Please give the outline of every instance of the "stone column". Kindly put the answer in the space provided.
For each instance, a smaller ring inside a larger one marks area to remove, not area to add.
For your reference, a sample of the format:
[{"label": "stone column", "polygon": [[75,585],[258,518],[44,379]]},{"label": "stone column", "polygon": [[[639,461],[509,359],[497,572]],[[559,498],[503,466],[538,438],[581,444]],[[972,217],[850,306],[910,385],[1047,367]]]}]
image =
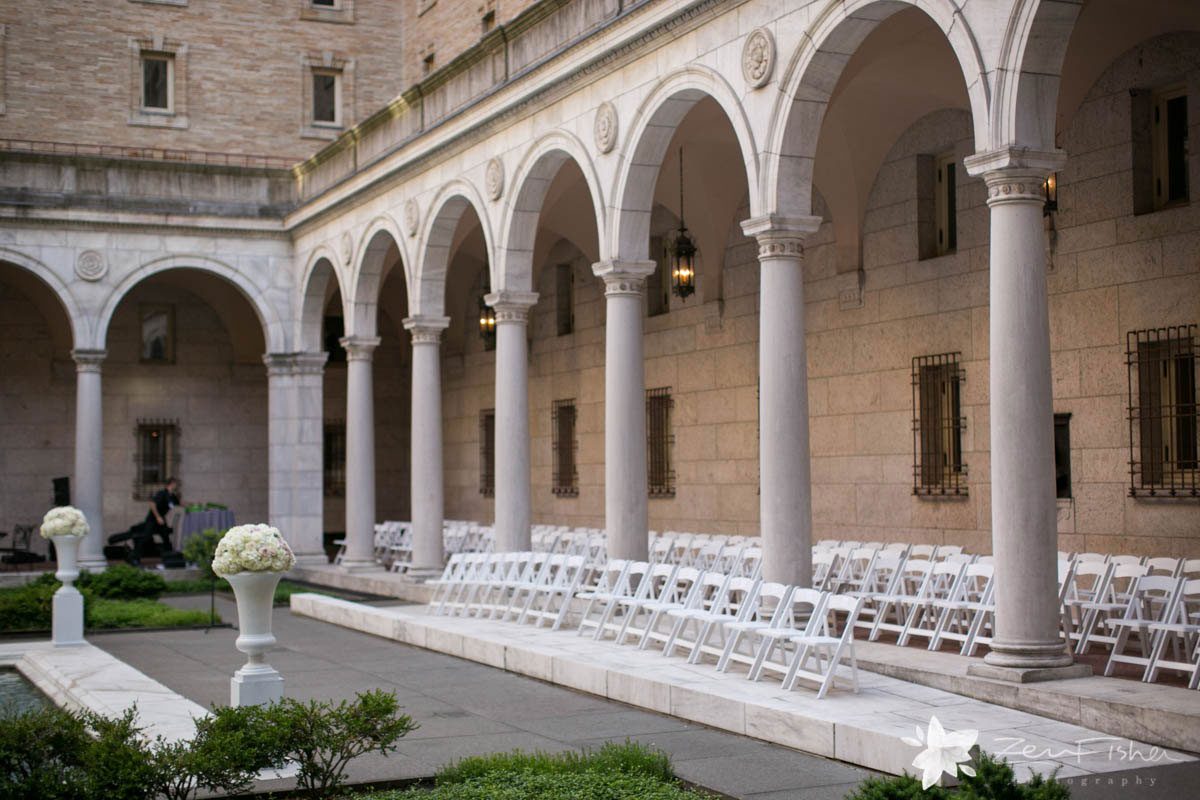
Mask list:
[{"label": "stone column", "polygon": [[78,567],[94,572],[101,571],[107,566],[102,550],[106,540],[103,516],[103,441],[102,364],[106,354],[105,350],[76,349],[71,352],[77,368],[74,483],[72,489],[72,504],[83,512],[89,524],[89,535],[79,544]]},{"label": "stone column", "polygon": [[1028,680],[1020,674],[1071,665],[1073,660],[1060,636],[1057,597],[1057,543],[1052,392],[1043,213],[1043,179],[1065,162],[1063,154],[1003,150],[969,157],[964,162],[971,175],[982,175],[987,185],[990,214],[990,384],[991,501],[993,548],[995,559],[995,633],[986,662],[997,676]]},{"label": "stone column", "polygon": [[341,565],[344,570],[352,572],[369,571],[379,568],[374,559],[375,494],[374,422],[372,368],[373,353],[381,340],[377,337],[350,336],[339,340],[347,354],[346,456],[346,552]]},{"label": "stone column", "polygon": [[647,454],[643,342],[644,292],[645,278],[657,268],[653,261],[613,261],[594,264],[593,273],[605,281],[606,307],[605,404],[605,517],[609,557],[644,561],[648,555]]},{"label": "stone column", "polygon": [[323,426],[322,421],[323,371],[327,353],[315,353],[269,353],[264,356],[268,374],[269,432],[268,470],[269,474],[269,523],[280,530],[295,552],[298,564],[305,567],[328,563],[323,547]]},{"label": "stone column", "polygon": [[812,536],[811,483],[804,289],[803,284],[804,236],[817,230],[822,220],[818,217],[787,219],[767,215],[742,222],[744,232],[758,241],[760,269],[759,354],[760,529],[763,542],[763,579],[806,587],[812,584],[811,550]]},{"label": "stone column", "polygon": [[440,359],[440,343],[442,332],[450,323],[447,317],[416,316],[405,319],[404,325],[411,335],[413,348],[412,375],[411,457],[410,461],[413,538],[412,562],[408,574],[416,579],[440,574],[444,561],[444,505]]},{"label": "stone column", "polygon": [[485,301],[496,310],[497,326],[495,390],[495,450],[497,467],[495,478],[495,517],[496,549],[502,551],[525,551],[531,549],[531,476],[528,389],[528,364],[527,325],[529,311],[537,300],[537,293],[497,292],[486,296]]}]

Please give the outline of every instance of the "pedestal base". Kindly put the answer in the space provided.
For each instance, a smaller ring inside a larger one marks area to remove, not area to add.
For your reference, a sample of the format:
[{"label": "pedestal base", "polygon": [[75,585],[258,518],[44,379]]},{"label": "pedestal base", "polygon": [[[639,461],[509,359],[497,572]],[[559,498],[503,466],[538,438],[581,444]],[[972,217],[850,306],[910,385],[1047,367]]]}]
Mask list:
[{"label": "pedestal base", "polygon": [[283,677],[273,668],[266,664],[254,667],[245,666],[236,671],[231,680],[231,706],[266,705],[281,699],[283,694]]},{"label": "pedestal base", "polygon": [[84,614],[83,597],[74,587],[63,587],[56,592],[52,600],[52,641],[55,646],[67,646],[83,644]]},{"label": "pedestal base", "polygon": [[407,577],[415,582],[424,582],[433,579],[440,578],[444,571],[444,568],[428,567],[411,567],[403,574]]},{"label": "pedestal base", "polygon": [[1093,672],[1092,667],[1086,664],[1073,664],[1065,666],[1047,667],[1020,667],[1000,666],[983,662],[969,665],[966,673],[971,676],[1017,683],[1030,683],[1075,678],[1090,677]]},{"label": "pedestal base", "polygon": [[344,572],[357,574],[359,573],[378,572],[383,572],[383,567],[373,560],[353,561],[347,560],[343,560],[339,566]]}]

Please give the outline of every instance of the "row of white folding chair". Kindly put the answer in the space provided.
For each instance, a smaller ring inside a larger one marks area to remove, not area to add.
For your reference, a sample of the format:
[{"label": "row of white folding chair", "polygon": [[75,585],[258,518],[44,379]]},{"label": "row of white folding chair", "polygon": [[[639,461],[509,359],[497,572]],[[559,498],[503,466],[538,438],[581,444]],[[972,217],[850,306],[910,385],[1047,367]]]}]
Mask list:
[{"label": "row of white folding chair", "polygon": [[1058,551],[1059,560],[1067,560],[1073,563],[1110,563],[1116,565],[1139,565],[1146,566],[1148,575],[1173,577],[1200,578],[1200,558],[1188,559],[1169,557],[1153,557],[1130,555],[1117,555],[1095,552],[1074,553],[1067,551]]},{"label": "row of white folding chair", "polygon": [[[718,657],[718,665],[725,670],[731,660],[739,660],[736,645],[742,637],[762,627],[770,627],[757,603],[764,584],[756,577],[745,577],[672,565],[613,560],[607,563],[597,590],[578,595],[586,601],[577,634],[594,630],[593,639],[602,639],[611,631],[618,645],[635,638],[639,649],[646,649],[651,642],[662,642],[664,655],[671,656],[679,646],[687,650],[689,663],[697,663],[705,652]],[[826,694],[846,653],[850,654],[852,683],[857,691],[856,665],[853,660],[853,629],[862,602],[859,598],[833,596],[804,588],[819,599],[822,615],[827,602],[829,614],[845,613],[840,634],[832,621],[807,620],[805,629],[788,628],[791,648],[784,684],[789,691],[800,678],[817,682],[819,698]],[[773,652],[782,639],[772,638],[761,643],[762,652]],[[779,584],[766,584],[768,597],[778,595]],[[619,623],[615,618],[617,610],[623,612]],[[785,642],[780,658],[789,651]],[[782,615],[773,622],[782,626]],[[756,680],[762,668],[752,675]]]},{"label": "row of white folding chair", "polygon": [[[1114,642],[1105,670],[1105,676],[1111,676],[1116,665],[1122,663],[1143,667],[1142,681],[1154,682],[1161,671],[1180,672],[1189,676],[1189,688],[1200,688],[1200,580],[1158,575],[1147,575],[1137,578],[1131,590],[1131,601],[1126,607],[1124,617],[1106,620],[1107,627],[1114,629]],[[1130,646],[1135,643],[1138,648],[1130,653]]]},{"label": "row of white folding chair", "polygon": [[521,624],[531,619],[539,626],[548,621],[553,629],[558,629],[568,614],[571,601],[583,576],[585,561],[584,556],[525,551],[521,552],[458,554],[452,556],[442,579],[438,581],[434,601],[431,605],[432,613],[507,620],[511,618]]}]

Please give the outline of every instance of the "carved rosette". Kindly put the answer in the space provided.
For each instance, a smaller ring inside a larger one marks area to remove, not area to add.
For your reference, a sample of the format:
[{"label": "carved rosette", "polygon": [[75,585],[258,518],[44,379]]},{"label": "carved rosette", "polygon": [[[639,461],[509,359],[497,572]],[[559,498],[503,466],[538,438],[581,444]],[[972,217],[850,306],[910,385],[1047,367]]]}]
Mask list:
[{"label": "carved rosette", "polygon": [[596,112],[594,124],[594,140],[598,151],[602,154],[609,153],[616,145],[618,134],[618,122],[616,110],[612,103],[606,101],[600,105]]},{"label": "carved rosette", "polygon": [[1009,203],[1022,203],[1045,204],[1045,195],[1044,183],[1046,175],[1038,171],[1026,170],[1000,170],[984,174],[988,195],[988,206]]},{"label": "carved rosette", "polygon": [[77,349],[71,350],[71,355],[76,365],[77,372],[92,372],[97,373],[101,372],[103,362],[107,355],[107,350]]},{"label": "carved rosette", "polygon": [[485,188],[487,196],[490,200],[495,201],[499,199],[503,193],[504,185],[504,170],[502,161],[498,158],[493,158],[488,162],[485,172]]},{"label": "carved rosette", "polygon": [[744,45],[742,56],[742,66],[744,79],[751,88],[759,88],[766,85],[771,80],[775,59],[775,44],[772,34],[768,29],[760,27],[750,33]]},{"label": "carved rosette", "polygon": [[409,237],[415,237],[418,229],[419,221],[419,209],[415,199],[409,199],[405,204],[403,210],[403,217],[405,229]]},{"label": "carved rosette", "polygon": [[644,292],[646,277],[627,273],[611,273],[603,276],[606,296],[641,296]]},{"label": "carved rosette", "polygon": [[328,356],[327,352],[302,352],[298,353],[269,353],[262,356],[269,376],[316,375],[322,375]]},{"label": "carved rosette", "polygon": [[351,336],[342,338],[339,342],[345,350],[348,361],[372,361],[374,351],[382,340],[378,337]]},{"label": "carved rosette", "polygon": [[75,267],[76,275],[86,281],[95,282],[100,280],[107,274],[108,266],[104,259],[102,254],[94,250],[86,250],[79,254]]}]

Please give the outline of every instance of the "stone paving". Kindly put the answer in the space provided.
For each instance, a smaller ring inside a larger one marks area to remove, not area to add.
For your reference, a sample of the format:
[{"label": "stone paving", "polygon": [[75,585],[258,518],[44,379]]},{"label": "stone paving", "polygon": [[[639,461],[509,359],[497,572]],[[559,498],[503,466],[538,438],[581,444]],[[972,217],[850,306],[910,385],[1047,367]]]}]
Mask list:
[{"label": "stone paving", "polygon": [[[396,692],[405,708],[422,724],[389,759],[366,758],[351,769],[355,781],[378,781],[430,776],[441,764],[469,755],[522,748],[552,751],[582,748],[627,738],[651,744],[670,754],[678,774],[684,779],[732,797],[760,800],[832,800],[842,797],[871,771],[563,688],[517,674],[302,617],[277,608],[274,623],[280,643],[270,660],[285,674],[287,694],[299,698],[347,698],[361,690],[378,687]],[[244,659],[233,647],[236,631],[219,629],[208,632],[196,631],[115,634],[93,637],[95,644],[201,705],[228,702],[228,678]],[[1200,776],[1200,761],[1173,765],[1139,764],[1133,769],[1097,775],[1062,776],[1077,800],[1120,800],[1145,797],[1169,800],[1190,796]],[[233,603],[218,599],[224,619],[237,620]],[[172,600],[180,604],[201,604],[204,598]]]}]

